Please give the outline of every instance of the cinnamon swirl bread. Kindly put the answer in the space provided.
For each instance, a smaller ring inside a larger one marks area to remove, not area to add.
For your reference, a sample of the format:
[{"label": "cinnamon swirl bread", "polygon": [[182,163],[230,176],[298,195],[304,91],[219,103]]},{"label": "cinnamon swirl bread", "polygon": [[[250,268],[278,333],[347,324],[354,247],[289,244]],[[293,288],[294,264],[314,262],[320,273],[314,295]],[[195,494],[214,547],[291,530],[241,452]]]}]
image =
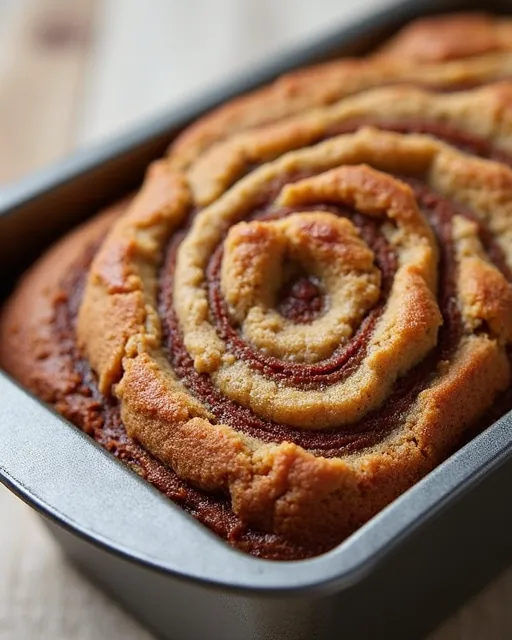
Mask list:
[{"label": "cinnamon swirl bread", "polygon": [[[167,158],[154,162],[136,199],[112,207],[60,241],[26,275],[5,307],[0,328],[0,362],[7,371],[231,544],[257,556],[278,559],[306,558],[334,547],[452,453],[458,446],[512,407],[510,345],[512,335],[512,118],[509,107],[512,85],[506,79],[512,59],[501,39],[494,48],[477,38],[474,50],[425,55],[429,62],[397,62],[392,53],[412,46],[408,31],[370,59],[338,62],[296,73],[259,92],[231,103],[191,127],[172,145]],[[463,24],[501,35],[510,26],[484,17],[465,18]],[[452,17],[447,24],[441,35],[461,26]]]}]

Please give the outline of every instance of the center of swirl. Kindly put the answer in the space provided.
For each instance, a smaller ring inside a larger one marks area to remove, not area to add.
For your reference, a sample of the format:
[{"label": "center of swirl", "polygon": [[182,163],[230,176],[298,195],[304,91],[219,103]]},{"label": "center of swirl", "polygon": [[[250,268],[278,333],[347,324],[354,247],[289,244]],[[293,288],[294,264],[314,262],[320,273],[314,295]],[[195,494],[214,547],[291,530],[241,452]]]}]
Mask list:
[{"label": "center of swirl", "polygon": [[[232,227],[224,244],[224,257],[222,262],[221,285],[232,323],[241,329],[242,335],[257,348],[272,356],[298,362],[315,362],[328,357],[351,337],[368,311],[377,304],[380,294],[380,273],[376,266],[374,253],[361,239],[358,231],[351,221],[326,212],[314,211],[294,214],[279,220],[242,222]],[[307,322],[300,322],[300,315],[290,318],[282,310],[302,309]],[[324,312],[313,319],[311,311],[313,303]],[[280,295],[288,283],[290,293],[284,301]]]},{"label": "center of swirl", "polygon": [[[176,252],[173,303],[179,330],[196,376],[203,376],[217,393],[265,420],[307,430],[346,429],[382,404],[398,378],[416,365],[435,346],[441,318],[435,295],[437,276],[437,250],[433,234],[419,211],[411,188],[366,166],[344,166],[285,184],[272,183],[274,194],[266,204],[264,218],[257,213],[261,203],[261,184],[250,179],[252,194],[242,180],[237,187],[194,219],[191,229]],[[292,271],[314,278],[324,295],[323,312],[310,322],[293,322],[280,311],[280,292]],[[362,217],[369,220],[397,261],[392,284],[382,267],[386,264],[379,244],[358,220]],[[263,170],[260,177],[267,182],[268,177]],[[356,215],[339,215],[350,210]]]},{"label": "center of swirl", "polygon": [[314,277],[302,275],[299,275],[294,278],[289,280],[284,284],[279,293],[279,302],[278,309],[280,314],[289,320],[298,323],[308,323],[315,319],[322,311],[326,302],[320,285]]}]

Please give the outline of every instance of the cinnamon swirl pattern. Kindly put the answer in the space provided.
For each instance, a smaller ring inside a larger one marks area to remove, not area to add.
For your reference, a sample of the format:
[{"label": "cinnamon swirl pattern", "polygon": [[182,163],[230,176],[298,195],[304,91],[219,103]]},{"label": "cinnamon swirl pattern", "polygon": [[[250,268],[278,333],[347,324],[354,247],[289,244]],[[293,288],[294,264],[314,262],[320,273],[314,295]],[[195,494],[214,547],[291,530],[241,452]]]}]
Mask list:
[{"label": "cinnamon swirl pattern", "polygon": [[[510,344],[512,340],[512,85],[505,80],[512,63],[505,46],[490,47],[482,34],[469,66],[462,58],[471,51],[424,54],[428,64],[401,66],[390,58],[412,39],[405,36],[369,60],[341,62],[294,74],[257,94],[236,101],[191,127],[171,148],[168,157],[153,164],[136,199],[100,216],[64,240],[32,269],[9,302],[0,325],[0,361],[8,371],[231,544],[258,556],[279,559],[307,557],[331,549],[446,458],[462,442],[512,407]],[[478,22],[485,33],[502,33],[508,23]]]},{"label": "cinnamon swirl pattern", "polygon": [[[186,181],[163,162],[155,165],[130,211],[120,218],[93,260],[80,310],[77,330],[82,349],[98,377],[101,392],[117,396],[126,432],[189,483],[204,490],[225,492],[236,515],[251,527],[290,538],[332,546],[442,460],[511,382],[507,346],[512,336],[512,290],[509,283],[512,171],[503,165],[473,158],[427,136],[397,134],[365,128],[284,155],[259,167],[219,194],[209,206],[189,214],[193,200]],[[163,195],[157,207],[146,206],[157,194]]]}]

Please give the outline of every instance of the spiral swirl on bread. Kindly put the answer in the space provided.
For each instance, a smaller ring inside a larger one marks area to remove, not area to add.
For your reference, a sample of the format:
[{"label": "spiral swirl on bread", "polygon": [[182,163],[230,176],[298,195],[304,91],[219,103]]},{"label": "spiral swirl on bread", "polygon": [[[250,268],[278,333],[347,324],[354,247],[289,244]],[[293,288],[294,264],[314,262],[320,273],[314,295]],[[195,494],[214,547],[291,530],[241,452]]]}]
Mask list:
[{"label": "spiral swirl on bread", "polygon": [[367,128],[284,154],[254,170],[187,219],[193,196],[186,181],[163,162],[155,164],[130,211],[119,219],[92,262],[80,311],[77,336],[98,378],[101,391],[117,395],[126,432],[185,479],[204,490],[227,492],[235,514],[255,528],[304,540],[338,541],[443,459],[511,380],[506,349],[512,335],[512,290],[509,284],[512,171],[502,165],[468,156],[427,136],[398,134]]},{"label": "spiral swirl on bread", "polygon": [[[339,62],[295,75],[254,95],[228,105],[183,133],[166,158],[153,163],[135,200],[107,213],[62,242],[28,276],[11,301],[1,324],[0,361],[19,379],[231,543],[257,555],[279,558],[305,557],[333,547],[446,458],[465,439],[510,408],[512,309],[512,154],[510,102],[512,87],[507,81],[491,82],[507,75],[510,54],[503,51],[473,59],[473,66],[458,61],[414,67],[389,63],[390,50],[371,60]],[[465,83],[470,75],[477,88],[439,92]]]}]

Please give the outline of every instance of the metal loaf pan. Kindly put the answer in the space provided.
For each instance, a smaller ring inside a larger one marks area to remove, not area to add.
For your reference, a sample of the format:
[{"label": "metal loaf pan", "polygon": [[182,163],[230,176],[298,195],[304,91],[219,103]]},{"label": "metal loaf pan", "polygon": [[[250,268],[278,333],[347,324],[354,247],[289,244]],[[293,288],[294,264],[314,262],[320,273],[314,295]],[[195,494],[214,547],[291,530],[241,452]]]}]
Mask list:
[{"label": "metal loaf pan", "polygon": [[[0,480],[39,512],[71,560],[159,636],[171,640],[221,639],[226,640],[307,640],[343,637],[421,637],[512,560],[512,481],[512,415],[507,415],[469,443],[337,548],[311,560],[283,563],[260,560],[232,549],[82,434],[0,373]],[[58,235],[121,194],[139,185],[148,162],[161,154],[177,132],[209,108],[269,80],[287,70],[338,55],[364,52],[405,22],[424,13],[475,8],[473,2],[408,0],[359,24],[334,31],[320,41],[298,49],[228,85],[121,138],[79,154],[6,190],[0,202],[0,254],[2,294],[6,294],[21,271]],[[507,3],[487,1],[486,10],[505,11]]]}]

